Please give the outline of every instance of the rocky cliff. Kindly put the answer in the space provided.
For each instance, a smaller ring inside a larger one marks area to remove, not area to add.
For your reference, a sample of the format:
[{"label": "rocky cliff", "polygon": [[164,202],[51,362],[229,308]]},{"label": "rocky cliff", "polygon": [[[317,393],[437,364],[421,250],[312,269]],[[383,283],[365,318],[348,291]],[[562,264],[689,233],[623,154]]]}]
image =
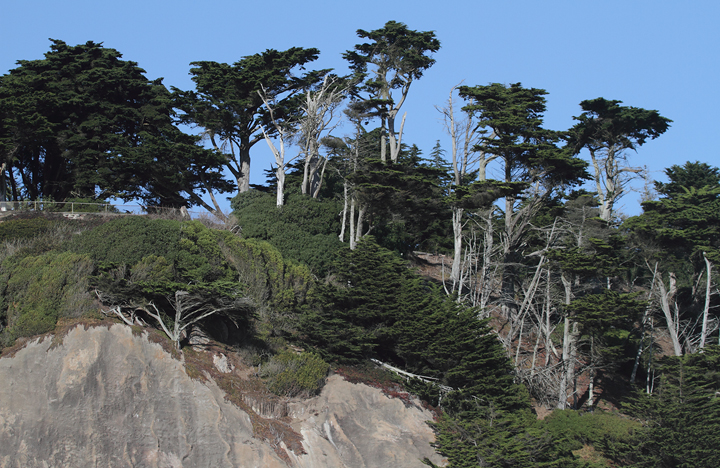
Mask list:
[{"label": "rocky cliff", "polygon": [[[390,398],[377,389],[344,381],[339,375],[331,376],[320,395],[312,399],[286,401],[280,414],[266,415],[252,404],[235,406],[213,380],[191,379],[181,359],[173,357],[145,336],[122,324],[108,327],[74,328],[64,338],[61,345],[53,346],[50,339],[32,341],[12,356],[0,359],[0,467],[214,467],[422,467],[422,458],[429,457],[434,463],[442,463],[431,446],[434,436],[426,422],[433,416],[414,402]],[[272,440],[257,435],[258,419],[281,418],[280,423],[295,435],[302,445],[288,448],[282,436]],[[228,366],[224,356],[214,356],[219,373],[241,372]]]}]

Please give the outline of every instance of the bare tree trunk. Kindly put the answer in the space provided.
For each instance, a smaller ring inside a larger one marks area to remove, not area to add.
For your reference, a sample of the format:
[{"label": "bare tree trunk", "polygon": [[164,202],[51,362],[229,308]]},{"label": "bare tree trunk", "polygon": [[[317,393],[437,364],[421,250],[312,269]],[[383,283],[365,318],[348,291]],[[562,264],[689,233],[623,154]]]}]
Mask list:
[{"label": "bare tree trunk", "polygon": [[712,263],[708,259],[704,251],[703,253],[703,257],[706,267],[706,274],[707,278],[706,282],[705,303],[703,311],[703,317],[701,337],[700,346],[699,344],[700,349],[704,349],[707,336],[707,330],[708,318],[710,306],[711,292],[712,270]]},{"label": "bare tree trunk", "polygon": [[390,155],[392,163],[397,163],[401,147],[401,144],[404,126],[407,115],[407,112],[405,112],[402,119],[400,129],[397,138],[395,137],[394,126],[394,117],[389,120],[389,133]]},{"label": "bare tree trunk", "polygon": [[250,187],[250,157],[248,152],[247,156],[244,152],[240,152],[240,171],[239,178],[237,178],[238,189],[239,193],[243,193],[249,191]]},{"label": "bare tree trunk", "polygon": [[360,240],[362,236],[365,211],[365,210],[364,206],[360,206],[358,210],[357,226],[356,231],[356,243]]},{"label": "bare tree trunk", "polygon": [[454,254],[451,274],[452,284],[452,292],[460,291],[457,288],[460,279],[461,273],[462,247],[462,229],[463,225],[462,220],[464,211],[463,208],[453,207],[452,212],[453,237],[454,241]]},{"label": "bare tree trunk", "polygon": [[380,146],[381,160],[383,163],[387,162],[387,144],[386,118],[382,116],[381,121],[381,127],[380,132],[381,130]]},{"label": "bare tree trunk", "polygon": [[[577,331],[576,324],[571,321],[566,310],[564,319],[563,342],[562,367],[562,375],[559,390],[557,409],[567,409],[568,389],[569,383],[574,383],[575,377],[575,368],[576,346],[575,339]],[[569,305],[572,299],[572,286],[571,281],[566,278],[562,273],[561,279],[564,286],[565,294],[565,306]],[[571,327],[573,327],[573,331],[571,333]]]},{"label": "bare tree trunk", "polygon": [[277,183],[276,198],[276,206],[284,206],[284,196],[285,174],[284,167],[281,169],[279,166],[276,172]]},{"label": "bare tree trunk", "polygon": [[675,356],[682,356],[682,348],[679,337],[679,318],[676,310],[674,315],[671,309],[671,301],[673,301],[677,291],[675,273],[669,273],[669,291],[665,286],[662,276],[658,271],[658,265],[656,262],[653,272],[653,280],[658,286],[656,293],[659,298],[661,308],[665,317],[667,328],[673,345]]},{"label": "bare tree trunk", "polygon": [[277,180],[276,202],[278,206],[283,206],[284,202],[284,188],[286,165],[299,156],[299,155],[285,162],[285,149],[286,141],[291,134],[292,129],[285,125],[281,125],[275,118],[275,113],[264,87],[262,87],[262,92],[258,90],[259,95],[268,109],[271,121],[277,132],[280,148],[278,149],[274,144],[268,133],[262,127],[262,132],[267,143],[276,160],[277,168],[275,172]]},{"label": "bare tree trunk", "polygon": [[357,241],[355,231],[355,206],[356,202],[354,194],[351,200],[350,215],[349,219],[350,223],[350,235],[349,242],[351,250],[355,250]]},{"label": "bare tree trunk", "polygon": [[344,190],[344,202],[342,214],[341,231],[339,235],[339,241],[344,242],[345,231],[348,212],[348,184],[346,179],[343,186]]}]

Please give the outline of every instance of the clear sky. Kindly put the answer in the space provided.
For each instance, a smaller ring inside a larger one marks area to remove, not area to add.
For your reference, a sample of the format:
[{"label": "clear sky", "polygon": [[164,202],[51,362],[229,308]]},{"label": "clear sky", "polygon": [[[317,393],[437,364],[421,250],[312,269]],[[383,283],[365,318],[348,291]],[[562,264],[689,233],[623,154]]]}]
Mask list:
[{"label": "clear sky", "polygon": [[[64,0],[4,0],[0,9],[0,73],[7,73],[19,59],[39,59],[50,49],[48,38],[59,39],[73,45],[91,40],[119,50],[125,59],[138,62],[151,80],[163,76],[165,85],[193,89],[188,72],[191,61],[208,60],[230,63],[269,48],[283,50],[294,46],[319,48],[321,52],[316,68],[334,68],[341,74],[348,70],[340,55],[360,41],[354,31],[378,29],[390,20],[402,22],[412,29],[435,32],[443,47],[434,57],[438,61],[412,88],[403,110],[408,112],[403,142],[418,145],[427,156],[437,140],[450,149],[436,106],[445,104],[450,88],[462,81],[467,85],[520,82],[525,86],[548,90],[545,127],[562,131],[573,125],[572,116],[580,115],[579,101],[600,97],[624,101],[625,105],[657,110],[674,123],[668,132],[630,156],[633,165],[646,165],[655,179],[664,180],[663,168],[690,160],[720,165],[716,144],[720,98],[718,55],[720,51],[720,2],[709,0],[678,1],[662,0],[585,1],[571,0],[442,1],[366,0],[362,2],[332,1],[154,0]],[[252,152],[252,183],[264,183],[263,170],[269,168],[272,157],[266,145],[259,143]],[[629,195],[622,199],[620,209],[631,215],[640,212],[637,196]]]}]

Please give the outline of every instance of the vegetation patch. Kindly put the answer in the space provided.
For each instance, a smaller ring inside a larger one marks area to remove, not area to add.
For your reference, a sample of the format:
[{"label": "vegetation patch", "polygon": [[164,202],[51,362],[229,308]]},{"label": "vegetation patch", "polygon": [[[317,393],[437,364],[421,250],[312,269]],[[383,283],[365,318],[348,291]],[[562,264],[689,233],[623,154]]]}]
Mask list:
[{"label": "vegetation patch", "polygon": [[370,364],[356,366],[344,366],[335,368],[334,372],[342,377],[347,381],[354,384],[363,384],[381,390],[387,397],[400,399],[407,406],[414,406],[413,401],[413,395],[405,390],[401,379],[392,373]]},{"label": "vegetation patch", "polygon": [[181,360],[182,358],[182,354],[177,348],[174,342],[169,339],[162,331],[156,329],[150,328],[146,328],[147,338],[149,341],[160,345],[164,351],[171,355],[174,359]]},{"label": "vegetation patch", "polygon": [[268,389],[279,396],[296,397],[294,396],[308,397],[318,394],[323,386],[330,366],[316,354],[306,352],[298,354],[289,350],[285,350],[271,358],[266,364],[262,365],[259,372],[261,377],[267,379]]},{"label": "vegetation patch", "polygon": [[59,319],[52,334],[53,338],[49,350],[62,345],[67,334],[76,327],[83,327],[83,331],[92,328],[103,326],[109,328],[113,325],[118,323],[117,321],[98,315],[94,316],[87,316],[75,319],[63,318]]},{"label": "vegetation patch", "polygon": [[[226,399],[248,414],[252,424],[254,437],[264,440],[269,443],[278,456],[290,465],[292,461],[281,445],[282,442],[294,453],[298,455],[306,453],[302,444],[303,436],[294,431],[286,418],[274,419],[262,417],[252,409],[247,400],[251,398],[254,402],[266,402],[270,404],[282,404],[276,395],[269,392],[262,380],[253,377],[246,379],[238,375],[238,369],[244,365],[233,357],[234,353],[215,345],[211,345],[207,350],[199,351],[188,347],[183,350],[185,361],[186,370],[191,378],[202,381],[207,381],[209,376],[225,393]],[[229,357],[235,367],[235,371],[228,373],[219,372],[213,362],[213,356],[218,353],[222,353]]]}]

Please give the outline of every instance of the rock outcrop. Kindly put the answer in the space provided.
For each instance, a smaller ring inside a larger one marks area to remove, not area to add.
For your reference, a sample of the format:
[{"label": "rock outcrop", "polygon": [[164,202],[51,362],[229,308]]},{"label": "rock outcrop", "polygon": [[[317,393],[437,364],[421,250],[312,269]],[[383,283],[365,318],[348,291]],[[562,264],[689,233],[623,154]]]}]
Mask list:
[{"label": "rock outcrop", "polygon": [[[223,391],[212,381],[203,382],[188,378],[183,363],[125,325],[86,329],[78,326],[69,332],[60,346],[52,347],[50,339],[32,341],[13,356],[0,359],[0,467],[160,467],[164,468],[189,467],[422,467],[421,459],[428,457],[436,463],[442,462],[431,446],[434,436],[427,423],[432,414],[418,406],[388,397],[377,389],[344,381],[340,376],[331,376],[318,398],[288,401],[285,419],[302,438],[304,454],[288,451],[285,457],[267,442],[255,437],[251,415],[227,400]],[[221,360],[225,370],[233,370]]]}]

